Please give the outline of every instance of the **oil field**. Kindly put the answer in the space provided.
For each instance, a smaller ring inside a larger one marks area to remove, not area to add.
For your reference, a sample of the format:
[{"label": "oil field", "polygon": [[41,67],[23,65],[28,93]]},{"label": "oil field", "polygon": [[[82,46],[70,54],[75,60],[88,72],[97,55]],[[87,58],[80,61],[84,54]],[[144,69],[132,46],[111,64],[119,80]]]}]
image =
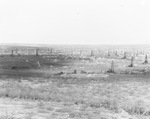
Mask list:
[{"label": "oil field", "polygon": [[0,50],[0,119],[150,119],[150,65],[149,63],[150,45],[137,45],[129,46],[125,45],[120,46],[106,45],[95,46],[57,45],[25,46],[1,45]]}]

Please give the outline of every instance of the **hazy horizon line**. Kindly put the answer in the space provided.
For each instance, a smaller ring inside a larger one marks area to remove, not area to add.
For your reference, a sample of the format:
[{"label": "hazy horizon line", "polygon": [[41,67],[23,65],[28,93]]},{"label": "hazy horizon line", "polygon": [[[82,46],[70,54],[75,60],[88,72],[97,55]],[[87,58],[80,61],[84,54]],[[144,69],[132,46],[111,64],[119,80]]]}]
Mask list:
[{"label": "hazy horizon line", "polygon": [[109,46],[121,46],[126,45],[124,46],[128,45],[132,45],[130,46],[135,45],[150,45],[150,43],[145,44],[147,43],[138,44],[140,43],[134,44],[130,43],[132,44],[49,44],[35,43],[0,43],[0,45],[15,45],[20,46],[18,45],[25,46],[29,46],[27,45],[32,46],[41,46],[39,45],[44,46],[48,46],[53,45],[58,46],[56,45],[61,46],[59,45],[64,46],[72,46],[73,45],[78,46],[82,45],[80,46],[104,46],[102,45],[106,46],[108,45]]}]

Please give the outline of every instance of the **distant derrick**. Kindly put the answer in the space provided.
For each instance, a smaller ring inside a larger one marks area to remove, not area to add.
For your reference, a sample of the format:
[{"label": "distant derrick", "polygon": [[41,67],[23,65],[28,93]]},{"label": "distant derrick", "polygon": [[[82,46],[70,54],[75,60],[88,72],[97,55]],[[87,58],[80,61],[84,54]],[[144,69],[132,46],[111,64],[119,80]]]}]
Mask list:
[{"label": "distant derrick", "polygon": [[14,50],[11,50],[11,56],[14,56]]},{"label": "distant derrick", "polygon": [[129,67],[133,67],[134,65],[133,66],[134,57],[132,55],[131,60],[131,65],[130,63]]},{"label": "distant derrick", "polygon": [[90,56],[93,57],[94,55],[94,51],[92,49],[91,52]]},{"label": "distant derrick", "polygon": [[144,64],[147,64],[148,62],[148,57],[146,53],[145,58]]},{"label": "distant derrick", "polygon": [[51,47],[50,52],[51,53],[53,53],[53,49]]},{"label": "distant derrick", "polygon": [[127,53],[125,51],[124,54],[123,59],[126,59],[127,57]]},{"label": "distant derrick", "polygon": [[108,51],[107,56],[110,57],[110,51]]},{"label": "distant derrick", "polygon": [[73,57],[74,53],[74,49],[71,50],[71,54]]},{"label": "distant derrick", "polygon": [[74,70],[73,73],[76,74],[77,74],[77,70]]},{"label": "distant derrick", "polygon": [[109,68],[108,73],[114,73],[114,61],[112,59],[110,70]]},{"label": "distant derrick", "polygon": [[111,72],[114,73],[114,61],[112,59],[111,68]]},{"label": "distant derrick", "polygon": [[80,56],[82,56],[82,52],[84,51],[80,50]]},{"label": "distant derrick", "polygon": [[115,54],[115,56],[118,56],[118,53],[116,49]]},{"label": "distant derrick", "polygon": [[36,56],[40,55],[38,53],[39,49],[36,49]]}]

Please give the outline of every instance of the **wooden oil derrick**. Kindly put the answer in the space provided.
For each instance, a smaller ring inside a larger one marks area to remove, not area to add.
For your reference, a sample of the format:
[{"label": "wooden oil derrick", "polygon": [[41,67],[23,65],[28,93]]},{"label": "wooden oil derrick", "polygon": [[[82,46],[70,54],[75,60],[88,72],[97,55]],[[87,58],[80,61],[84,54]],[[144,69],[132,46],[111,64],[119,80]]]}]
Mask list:
[{"label": "wooden oil derrick", "polygon": [[11,52],[11,56],[14,56],[14,50],[12,48]]},{"label": "wooden oil derrick", "polygon": [[53,49],[51,47],[50,52],[51,53],[53,53]]},{"label": "wooden oil derrick", "polygon": [[148,57],[146,53],[145,58],[144,64],[147,64],[148,62]]},{"label": "wooden oil derrick", "polygon": [[80,56],[82,56],[82,52],[84,51],[80,50]]},{"label": "wooden oil derrick", "polygon": [[74,54],[74,49],[71,49],[71,56],[75,55]]},{"label": "wooden oil derrick", "polygon": [[115,54],[115,56],[118,56],[118,53],[116,49]]},{"label": "wooden oil derrick", "polygon": [[112,60],[110,69],[107,71],[110,73],[114,73],[114,61]]},{"label": "wooden oil derrick", "polygon": [[77,74],[77,70],[74,70],[73,73],[76,74]]},{"label": "wooden oil derrick", "polygon": [[94,51],[92,49],[91,52],[90,56],[93,57],[94,55]]},{"label": "wooden oil derrick", "polygon": [[99,48],[98,52],[98,56],[101,57],[102,57],[103,54],[101,50]]},{"label": "wooden oil derrick", "polygon": [[114,73],[114,61],[112,59],[111,66],[111,72]]},{"label": "wooden oil derrick", "polygon": [[133,61],[134,61],[134,57],[132,55],[131,60],[131,65],[130,63],[129,67],[133,67],[134,66]]},{"label": "wooden oil derrick", "polygon": [[19,56],[20,56],[19,51],[18,49],[15,49],[15,54]]},{"label": "wooden oil derrick", "polygon": [[40,55],[38,53],[39,49],[36,49],[36,56]]},{"label": "wooden oil derrick", "polygon": [[115,53],[116,57],[118,54],[116,49]]},{"label": "wooden oil derrick", "polygon": [[17,52],[18,56],[22,56],[21,55],[19,51]]},{"label": "wooden oil derrick", "polygon": [[52,52],[52,47],[50,50],[48,47],[47,54],[49,54],[49,56]]},{"label": "wooden oil derrick", "polygon": [[126,59],[127,57],[127,53],[125,51],[124,54],[123,59]]},{"label": "wooden oil derrick", "polygon": [[108,51],[107,56],[110,57],[110,51]]},{"label": "wooden oil derrick", "polygon": [[133,56],[133,58],[136,59],[136,53],[134,51]]},{"label": "wooden oil derrick", "polygon": [[4,56],[4,52],[2,50],[1,52],[1,56]]}]

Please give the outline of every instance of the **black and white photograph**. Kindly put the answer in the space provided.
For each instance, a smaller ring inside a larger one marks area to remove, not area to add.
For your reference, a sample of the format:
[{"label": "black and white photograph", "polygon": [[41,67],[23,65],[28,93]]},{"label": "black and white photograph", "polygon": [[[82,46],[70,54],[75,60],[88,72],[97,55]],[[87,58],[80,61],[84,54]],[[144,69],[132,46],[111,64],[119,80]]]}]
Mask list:
[{"label": "black and white photograph", "polygon": [[150,0],[0,0],[0,119],[150,119]]}]

